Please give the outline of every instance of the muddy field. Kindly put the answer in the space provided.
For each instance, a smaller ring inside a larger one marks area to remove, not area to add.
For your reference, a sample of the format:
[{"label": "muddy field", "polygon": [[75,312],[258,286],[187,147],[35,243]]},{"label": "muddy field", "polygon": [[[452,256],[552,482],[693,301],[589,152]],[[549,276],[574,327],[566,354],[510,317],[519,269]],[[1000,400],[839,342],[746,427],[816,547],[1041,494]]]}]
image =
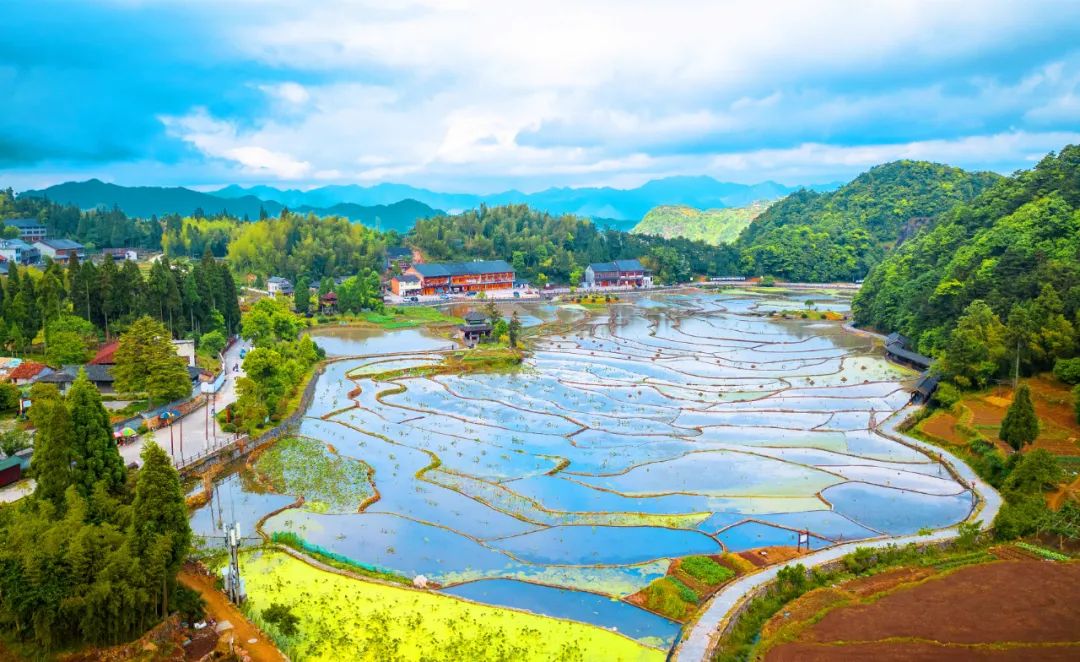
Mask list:
[{"label": "muddy field", "polygon": [[[903,585],[873,601],[836,608],[802,631],[793,642],[777,645],[764,658],[770,662],[864,659],[893,660],[1080,660],[1080,605],[1075,598],[1080,592],[1080,563],[1054,563],[1042,561],[1005,561],[967,567],[923,582]],[[893,582],[883,582],[883,589]]]}]

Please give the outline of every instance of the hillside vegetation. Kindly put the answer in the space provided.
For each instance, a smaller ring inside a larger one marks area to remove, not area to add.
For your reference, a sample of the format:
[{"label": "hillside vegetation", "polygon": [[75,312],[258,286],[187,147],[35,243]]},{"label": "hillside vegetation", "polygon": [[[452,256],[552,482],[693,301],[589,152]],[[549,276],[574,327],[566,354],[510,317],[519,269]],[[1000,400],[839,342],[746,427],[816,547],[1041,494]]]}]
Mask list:
[{"label": "hillside vegetation", "polygon": [[555,216],[520,205],[508,205],[466,212],[462,214],[420,220],[408,236],[409,243],[420,250],[429,261],[491,259],[504,259],[512,263],[519,278],[541,285],[547,282],[578,283],[582,272],[589,263],[625,258],[640,258],[654,273],[659,283],[685,282],[695,274],[733,273],[736,267],[737,255],[730,246],[711,246],[702,242],[632,234],[611,230],[600,231],[590,220],[570,215]]},{"label": "hillside vegetation", "polygon": [[749,224],[768,207],[769,202],[759,201],[747,206],[702,210],[682,205],[664,205],[653,208],[645,216],[630,232],[636,234],[661,236],[667,238],[679,237],[713,244],[732,243]]},{"label": "hillside vegetation", "polygon": [[[1076,327],[1080,310],[1080,146],[1069,146],[1044,158],[1035,168],[1003,180],[970,203],[958,205],[930,227],[902,245],[871,272],[853,304],[856,322],[885,330],[897,330],[914,339],[925,352],[951,354],[954,364],[963,350],[974,344],[986,351],[983,362],[988,376],[1004,369],[1015,356],[1015,346],[1021,345],[1021,360],[1027,368],[1048,368],[1054,359],[1070,355],[1076,350]],[[963,336],[977,335],[977,343]]]},{"label": "hillside vegetation", "polygon": [[901,238],[958,203],[969,201],[1001,178],[993,173],[970,173],[957,168],[927,162],[898,161],[874,167],[834,192],[821,194],[806,190],[796,192],[770,206],[742,233],[737,244],[741,252],[743,272],[752,275],[773,275],[792,280],[823,282],[863,278]]}]

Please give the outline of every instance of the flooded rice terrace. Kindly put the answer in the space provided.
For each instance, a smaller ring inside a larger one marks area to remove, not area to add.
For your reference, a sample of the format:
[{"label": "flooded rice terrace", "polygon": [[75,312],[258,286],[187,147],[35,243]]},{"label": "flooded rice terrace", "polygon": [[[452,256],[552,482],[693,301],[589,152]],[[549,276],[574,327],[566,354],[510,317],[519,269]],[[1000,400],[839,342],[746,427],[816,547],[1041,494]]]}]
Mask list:
[{"label": "flooded rice terrace", "polygon": [[[675,641],[679,624],[620,600],[666,574],[671,558],[796,544],[799,530],[809,530],[812,548],[945,526],[966,518],[972,496],[930,458],[871,429],[908,403],[911,372],[886,362],[869,338],[845,332],[838,323],[770,318],[760,312],[803,308],[802,301],[742,292],[654,296],[591,314],[576,306],[528,308],[536,321],[560,319],[559,331],[539,337],[521,372],[372,380],[374,374],[437,362],[448,341],[413,330],[333,338],[332,354],[396,353],[395,357],[340,360],[328,365],[299,432],[336,459],[363,463],[367,481],[346,498],[322,498],[301,480],[287,482],[284,494],[257,494],[249,478],[226,476],[213,503],[251,532],[257,521],[265,535],[296,534],[308,548],[410,579],[421,574],[447,594],[599,625],[664,649]],[[192,516],[196,534],[212,535],[222,514],[211,504]],[[815,298],[821,306],[846,311],[846,301]],[[280,510],[302,493],[306,504]]]}]

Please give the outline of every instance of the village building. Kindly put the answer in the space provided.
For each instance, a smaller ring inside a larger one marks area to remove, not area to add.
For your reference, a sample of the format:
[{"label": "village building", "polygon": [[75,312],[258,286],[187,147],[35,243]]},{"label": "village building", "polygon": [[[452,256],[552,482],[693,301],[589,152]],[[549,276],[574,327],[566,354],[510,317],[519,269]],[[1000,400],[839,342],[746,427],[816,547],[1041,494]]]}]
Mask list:
[{"label": "village building", "polygon": [[402,271],[408,268],[412,262],[413,256],[412,250],[407,247],[386,247],[385,270],[391,270],[395,265]]},{"label": "village building", "polygon": [[465,343],[470,346],[475,345],[478,341],[490,338],[493,328],[485,314],[477,311],[469,311],[463,316],[464,322],[459,328]]},{"label": "village building", "polygon": [[319,312],[324,315],[332,315],[337,313],[338,297],[335,293],[331,291],[319,297]]},{"label": "village building", "polygon": [[933,360],[930,358],[908,349],[910,345],[909,339],[898,333],[895,332],[887,335],[885,347],[887,357],[895,361],[917,369],[926,370],[931,366]]},{"label": "village building", "polygon": [[15,219],[9,219],[4,221],[4,226],[16,228],[19,232],[19,238],[24,241],[31,243],[46,238],[48,233],[47,228],[36,219],[32,218],[19,218]]},{"label": "village building", "polygon": [[440,263],[427,263],[413,264],[400,276],[394,277],[391,281],[391,289],[394,294],[404,296],[403,291],[411,291],[413,280],[418,281],[418,293],[424,295],[475,292],[509,289],[513,287],[515,273],[513,267],[504,260],[491,260],[487,261]]},{"label": "village building", "polygon": [[140,254],[140,249],[134,248],[120,248],[114,247],[112,248],[105,248],[101,249],[101,257],[110,256],[115,260],[138,261]]},{"label": "village building", "polygon": [[85,249],[82,244],[68,239],[57,239],[44,239],[36,241],[33,246],[39,252],[42,257],[47,257],[59,263],[67,263],[73,255],[81,261],[85,259]]},{"label": "village building", "polygon": [[584,283],[587,288],[604,287],[648,287],[652,285],[651,275],[637,258],[600,263],[589,264],[584,273]]},{"label": "village building", "polygon": [[39,250],[21,239],[5,239],[0,241],[0,256],[8,262],[27,265],[37,263],[40,258],[40,254]]},{"label": "village building", "polygon": [[44,364],[27,360],[20,363],[7,373],[7,380],[17,386],[21,386],[33,383],[42,376],[52,371]]},{"label": "village building", "polygon": [[29,470],[30,462],[30,448],[15,454],[0,461],[0,487],[6,486],[21,480]]},{"label": "village building", "polygon": [[267,289],[270,295],[275,295],[279,294],[286,295],[292,295],[294,292],[294,285],[287,279],[282,277],[272,276],[267,280]]}]

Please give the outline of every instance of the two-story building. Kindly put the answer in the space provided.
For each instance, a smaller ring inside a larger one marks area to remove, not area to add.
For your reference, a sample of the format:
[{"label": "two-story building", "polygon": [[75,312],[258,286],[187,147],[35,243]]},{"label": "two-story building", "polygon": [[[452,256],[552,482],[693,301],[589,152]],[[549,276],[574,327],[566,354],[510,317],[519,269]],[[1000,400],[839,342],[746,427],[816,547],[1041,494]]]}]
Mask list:
[{"label": "two-story building", "polygon": [[85,248],[80,243],[67,239],[43,239],[35,242],[33,246],[39,253],[41,257],[48,257],[59,263],[67,263],[73,255],[81,261],[85,260]]},{"label": "two-story building", "polygon": [[21,239],[4,239],[0,241],[0,257],[10,263],[25,264],[23,265],[36,263],[40,258],[40,253],[37,249]]},{"label": "two-story building", "polygon": [[411,265],[402,275],[391,280],[391,291],[400,296],[404,296],[403,292],[411,283],[410,278],[419,281],[419,293],[426,295],[446,293],[476,292],[509,289],[513,287],[515,273],[513,267],[503,260],[443,263],[423,263]]},{"label": "two-story building", "polygon": [[32,218],[18,218],[16,219],[9,219],[4,221],[4,226],[16,228],[19,232],[19,238],[26,242],[30,243],[47,238],[47,228],[36,219]]},{"label": "two-story building", "polygon": [[642,287],[651,285],[651,276],[638,259],[628,259],[602,263],[589,264],[584,273],[584,283],[587,288],[620,286]]},{"label": "two-story building", "polygon": [[272,276],[267,281],[267,287],[269,294],[274,295],[280,294],[285,295],[292,295],[294,292],[294,285],[287,279],[282,277]]}]

